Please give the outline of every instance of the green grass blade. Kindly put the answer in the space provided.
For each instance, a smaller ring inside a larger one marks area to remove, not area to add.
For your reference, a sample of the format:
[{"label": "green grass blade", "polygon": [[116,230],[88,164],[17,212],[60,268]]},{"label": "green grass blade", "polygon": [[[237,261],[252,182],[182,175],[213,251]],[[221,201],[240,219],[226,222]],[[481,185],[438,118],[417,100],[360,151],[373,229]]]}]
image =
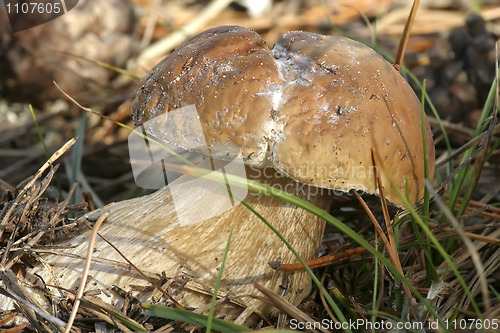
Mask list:
[{"label": "green grass blade", "polygon": [[[396,328],[395,332],[414,332],[416,333],[427,332],[426,328],[426,323],[419,323],[403,320],[394,315],[387,312],[381,311],[376,311],[371,315],[376,315],[382,317],[388,318],[396,322],[399,322],[407,326],[404,326],[404,330],[397,330]],[[372,331],[375,332],[375,330]]]},{"label": "green grass blade", "polygon": [[[421,110],[421,127],[424,158],[424,173],[425,179],[429,179],[429,169],[427,151],[427,144],[425,124],[425,107],[426,85],[426,80],[424,80],[422,85]],[[424,186],[424,205],[423,203],[424,215],[425,217],[429,217],[430,205],[430,195],[428,189]]]},{"label": "green grass blade", "polygon": [[438,274],[433,261],[434,256],[432,252],[433,246],[427,242],[423,239],[419,229],[418,224],[413,218],[411,224],[414,234],[416,237],[418,246],[423,250],[426,274],[426,279],[429,287],[433,281],[437,281],[439,279]]},{"label": "green grass blade", "polygon": [[210,333],[212,325],[215,308],[215,307],[217,296],[218,291],[220,287],[222,276],[227,258],[228,253],[231,240],[234,228],[233,226],[230,231],[230,232],[227,243],[222,262],[220,268],[219,274],[215,285],[214,292],[212,297],[211,304],[206,327],[207,333]]},{"label": "green grass blade", "polygon": [[449,268],[453,271],[456,277],[464,291],[469,298],[472,306],[477,313],[480,313],[477,304],[473,298],[472,294],[465,281],[455,265],[454,266],[453,260],[448,254],[447,252],[439,242],[427,225],[422,219],[416,211],[408,200],[403,196],[399,190],[394,184],[390,175],[386,173],[388,179],[412,217],[419,226],[424,232],[427,238],[434,244],[435,248],[441,255],[447,263]]},{"label": "green grass blade", "polygon": [[122,75],[127,76],[137,81],[138,81],[142,78],[125,69],[100,61],[96,61],[96,64],[100,66],[101,67],[111,70],[117,73]]},{"label": "green grass blade", "polygon": [[500,145],[500,137],[491,147],[487,155],[486,160],[489,160],[493,154],[497,150]]},{"label": "green grass blade", "polygon": [[[82,112],[78,126],[76,130],[75,136],[77,140],[71,155],[71,168],[69,176],[69,183],[72,184],[78,182],[78,178],[81,170],[81,165],[84,147],[87,114]],[[76,204],[81,196],[81,187],[77,186],[70,200],[70,204]]]},{"label": "green grass blade", "polygon": [[497,300],[500,301],[500,293],[497,291],[493,285],[490,285],[489,287],[491,291]]},{"label": "green grass blade", "polygon": [[487,129],[489,123],[487,119],[491,114],[491,112],[494,108],[495,99],[497,92],[497,88],[496,79],[494,79],[492,83],[488,94],[487,99],[483,108],[476,128],[473,136],[478,136]]},{"label": "green grass blade", "polygon": [[[146,309],[145,315],[159,317],[182,322],[189,323],[207,328],[208,317],[204,315],[185,310],[150,304],[141,304],[142,307]],[[234,333],[251,331],[252,329],[238,325],[231,322],[225,321],[217,318],[213,318],[212,323],[212,328],[223,333]]]},{"label": "green grass blade", "polygon": [[[44,150],[45,155],[48,160],[50,158],[50,154],[47,147],[42,133],[35,113],[33,108],[31,104],[30,103],[29,107],[31,115],[35,125],[38,136]],[[58,174],[56,174],[55,177],[55,182],[58,192],[58,196],[60,200],[63,200],[62,189],[61,185],[60,184]]]},{"label": "green grass blade", "polygon": [[33,121],[34,121],[35,127],[39,137],[39,139],[43,147],[46,158],[49,159],[50,157],[50,155],[45,142],[43,135],[41,131],[37,120],[36,115],[33,108],[31,104],[30,103],[29,107]]},{"label": "green grass blade", "polygon": [[[468,180],[475,179],[477,172],[469,164],[458,173],[451,183],[449,192],[450,196],[448,207],[453,211],[464,188],[465,184],[470,184],[466,190],[466,193],[470,193],[475,183],[474,181],[467,182]],[[481,113],[479,121],[474,133],[474,137],[478,136],[487,129],[489,123],[487,119],[493,109],[496,92],[496,78],[492,83],[487,99]],[[467,150],[461,160],[461,163],[471,162],[470,158],[473,154],[481,145],[480,144]],[[468,200],[463,200],[456,217],[461,216],[465,210],[465,206]]]},{"label": "green grass blade", "polygon": [[108,312],[110,316],[111,316],[118,320],[135,332],[148,332],[148,330],[136,322],[132,320],[126,316],[118,312]]},{"label": "green grass blade", "polygon": [[[374,260],[374,273],[373,286],[372,307],[372,311],[374,314],[377,310],[376,305],[377,307],[378,290],[379,268],[379,261],[377,257],[375,257]],[[374,239],[375,248],[378,252],[378,248],[379,242],[378,235],[379,234],[375,233],[375,241]],[[375,316],[372,315],[371,318],[372,325],[375,323]],[[374,333],[375,331],[374,327],[372,326],[372,331]]]}]

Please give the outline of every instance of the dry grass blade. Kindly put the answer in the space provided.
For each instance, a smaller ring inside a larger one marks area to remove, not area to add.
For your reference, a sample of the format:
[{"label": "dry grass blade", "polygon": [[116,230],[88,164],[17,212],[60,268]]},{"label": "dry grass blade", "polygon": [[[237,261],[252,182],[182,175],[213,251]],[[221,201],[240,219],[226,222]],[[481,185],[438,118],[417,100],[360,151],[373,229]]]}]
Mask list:
[{"label": "dry grass blade", "polygon": [[3,333],[14,333],[23,331],[26,327],[26,325],[22,325],[20,326],[15,327],[13,328],[7,329],[0,331]]},{"label": "dry grass blade", "polygon": [[[26,329],[26,325],[22,325],[14,327],[13,328],[1,330],[2,333],[13,333],[23,331],[25,327]],[[2,327],[11,320],[17,316],[17,312],[14,312],[6,317],[0,321],[0,328]]]},{"label": "dry grass blade", "polygon": [[0,279],[12,293],[3,288],[0,288],[0,294],[18,302],[19,306],[23,313],[23,314],[38,331],[43,331],[43,323],[36,318],[37,315],[43,318],[60,330],[65,324],[63,321],[49,314],[35,301],[29,297],[30,293],[26,291],[25,287],[20,284],[18,278],[9,270],[5,270],[5,268],[0,265]]},{"label": "dry grass blade", "polygon": [[[291,317],[301,322],[314,324],[316,321],[300,310],[292,304],[282,298],[278,295],[272,291],[262,286],[257,283],[254,283],[255,288],[259,290],[261,293],[265,295],[265,301],[279,309],[281,311],[287,314]],[[320,328],[320,331],[325,333],[329,332],[323,328]],[[315,329],[311,331],[316,332]]]},{"label": "dry grass blade", "polygon": [[[448,155],[442,155],[445,157],[438,160],[440,161],[436,161],[436,168],[443,166],[450,161],[459,156],[468,150],[468,149],[477,145],[483,140],[485,136],[490,134],[488,132],[484,132],[479,135],[470,139],[470,140],[452,153]],[[500,134],[500,124],[498,124],[494,127],[492,135]],[[437,126],[438,122],[433,122],[431,118],[430,122],[433,126]],[[473,130],[470,130],[472,137],[473,135]],[[462,128],[461,126],[455,125],[456,126]],[[442,122],[446,124],[443,120]]]},{"label": "dry grass blade", "polygon": [[11,314],[6,317],[0,321],[0,327],[2,327],[8,322],[14,318],[18,314],[15,312]]},{"label": "dry grass blade", "polygon": [[377,233],[382,240],[387,249],[390,245],[389,241],[383,230],[378,222],[376,218],[366,203],[363,199],[357,192],[353,191],[354,195],[361,205],[370,219]]},{"label": "dry grass blade", "polygon": [[83,110],[91,113],[96,114],[103,117],[107,119],[110,119],[96,112],[89,108],[85,107],[80,104],[73,98],[63,90],[60,87],[54,80],[53,83],[61,93],[62,93],[76,105]]},{"label": "dry grass blade", "polygon": [[[12,223],[15,224],[15,228],[11,234],[3,253],[1,260],[1,264],[5,266],[7,270],[12,266],[7,263],[7,259],[10,252],[11,247],[19,230],[19,227],[22,221],[26,221],[28,213],[33,209],[37,209],[34,207],[38,202],[38,200],[45,191],[51,181],[54,174],[57,169],[57,166],[50,170],[48,174],[41,182],[41,184],[34,184],[30,187],[29,191],[25,193],[28,195],[19,195],[16,199],[17,204],[12,204],[11,207],[12,209],[20,207],[23,207],[21,216],[16,224],[16,222]],[[5,219],[2,223],[3,226],[7,225],[10,221]],[[15,258],[9,262],[13,263],[18,260]],[[10,218],[11,214],[10,214],[5,215]]]},{"label": "dry grass blade", "polygon": [[[81,261],[85,261],[85,257],[78,255],[65,252],[54,249],[36,248],[38,249],[26,249],[26,251],[39,254],[53,255],[57,256],[66,257]],[[128,264],[110,259],[99,257],[93,257],[92,260],[93,262],[102,264],[107,265],[121,271],[126,272],[131,271],[129,270],[134,269]],[[143,270],[142,273],[149,279],[153,279],[158,276],[155,273]]]},{"label": "dry grass blade", "polygon": [[404,55],[409,37],[411,28],[415,18],[420,2],[420,0],[414,0],[408,20],[406,22],[403,33],[398,48],[397,54],[395,58],[394,67],[399,71],[404,58]]},{"label": "dry grass blade", "polygon": [[[65,200],[59,204],[57,209],[55,213],[45,228],[29,239],[29,240],[24,246],[23,251],[20,251],[10,258],[8,262],[5,263],[5,267],[8,268],[12,267],[17,261],[24,253],[24,249],[31,248],[37,244],[39,240],[43,237],[48,230],[53,227],[60,221],[60,217],[63,215],[65,210],[76,187],[76,183],[71,187]],[[51,180],[53,178],[50,174],[46,177],[50,177]],[[7,248],[6,251],[7,254]]]},{"label": "dry grass blade", "polygon": [[[130,333],[133,332],[123,324],[114,319],[117,317],[124,317],[123,313],[121,313],[118,309],[107,303],[97,298],[87,296],[83,296],[81,299],[82,308],[83,306],[87,312],[88,311],[107,323],[115,326],[122,332]],[[68,293],[68,298],[73,301],[77,298],[73,295]],[[127,320],[134,323],[139,327],[142,326],[132,320],[129,317]]]},{"label": "dry grass blade", "polygon": [[[372,151],[372,160],[374,167],[374,175],[378,185],[379,195],[383,214],[388,236],[385,240],[384,243],[394,264],[401,273],[403,273],[399,259],[395,240],[391,222],[388,209],[387,202],[384,195],[382,182],[378,171],[378,167],[373,150]],[[382,229],[376,220],[373,214],[370,211],[369,215],[372,222],[376,222],[378,231]],[[365,203],[364,207],[369,208]],[[383,239],[385,238],[380,235]]]},{"label": "dry grass blade", "polygon": [[103,221],[107,218],[108,214],[107,212],[100,216],[95,225],[90,239],[89,241],[87,257],[84,269],[82,273],[82,277],[78,292],[76,296],[71,314],[66,327],[65,333],[69,333],[71,329],[73,323],[80,303],[81,298],[85,289],[86,282],[90,268],[91,260],[94,248],[95,240],[96,239],[98,230]]},{"label": "dry grass blade", "polygon": [[[471,253],[467,251],[465,252],[464,252],[458,257],[454,260],[458,263],[462,263],[466,261],[471,255]],[[474,248],[476,252],[477,252],[489,244],[486,242],[479,241],[474,244]],[[500,238],[500,228],[497,228],[488,235],[489,238],[497,239]],[[498,240],[496,244],[496,245],[500,244]],[[443,265],[445,264],[444,262]]]},{"label": "dry grass blade", "polygon": [[65,51],[55,50],[55,52],[65,55],[91,63],[92,63],[120,74],[126,75],[135,80],[140,80],[140,77],[137,76],[121,68],[112,65],[101,61],[97,61],[71,52]]},{"label": "dry grass blade", "polygon": [[41,176],[50,166],[70,148],[75,144],[76,140],[73,138],[67,142],[52,155],[42,166],[36,173],[34,176],[24,187],[10,207],[3,216],[3,217],[0,223],[0,240],[2,236],[11,215],[14,211],[18,203],[20,202]]},{"label": "dry grass blade", "polygon": [[[467,232],[464,227],[463,234],[469,238],[480,242],[498,246],[500,245],[500,239],[495,238],[490,235],[484,235],[478,234],[468,231]],[[441,239],[445,239],[458,234],[455,229],[448,227],[444,227],[439,225],[435,223],[429,222],[429,227],[434,229],[439,228],[439,230],[436,230],[436,238]],[[486,226],[482,225],[480,230],[484,229]],[[495,227],[494,225],[491,227]]]},{"label": "dry grass blade", "polygon": [[139,49],[143,49],[147,47],[151,42],[156,24],[159,16],[159,12],[161,8],[161,1],[159,0],[153,0],[152,3],[152,8],[146,24],[146,27],[142,36]]},{"label": "dry grass blade", "polygon": [[[390,218],[387,202],[384,195],[382,181],[379,172],[379,168],[376,160],[374,151],[372,150],[371,154],[375,179],[377,181],[380,200],[388,237],[383,234],[382,229],[373,214],[370,210],[367,205],[362,203],[362,199],[358,194],[357,196],[371,220],[380,236],[384,242],[387,251],[392,262],[401,275],[404,276],[404,272],[400,262],[398,250]],[[415,319],[420,320],[416,309],[412,306],[411,300],[413,297],[410,290],[406,284],[402,283],[403,289],[407,297],[408,304]]]},{"label": "dry grass blade", "polygon": [[[484,208],[492,212],[493,215],[494,213],[494,219],[498,219],[500,216],[500,208],[491,206],[486,204],[485,203],[473,200],[470,200],[468,206],[473,207],[480,208]],[[464,198],[458,198],[458,202],[461,203],[463,199]],[[445,195],[445,199],[449,199],[449,195]]]},{"label": "dry grass blade", "polygon": [[[466,215],[463,215],[461,218],[476,216],[480,216],[486,218],[498,221],[500,221],[500,208],[495,207],[491,205],[483,203],[478,201],[470,200],[465,208]],[[463,202],[463,198],[459,197],[454,209],[458,210]],[[448,194],[445,194],[444,197],[448,205],[450,197]]]},{"label": "dry grass blade", "polygon": [[[339,322],[338,320],[331,310],[325,298],[324,294],[320,292],[319,295],[324,308],[330,317],[333,321],[333,322],[337,323]],[[326,272],[325,272],[322,277],[321,280],[321,285],[324,285],[324,281],[326,276],[327,276]]]},{"label": "dry grass blade", "polygon": [[[353,192],[369,217],[377,232],[377,233],[381,238],[383,242],[391,260],[398,271],[404,276],[404,273],[399,259],[399,255],[397,249],[392,228],[391,221],[385,221],[388,231],[389,238],[384,234],[383,230],[375,217],[366,203],[361,197],[360,195],[355,192]],[[411,292],[405,284],[403,284],[404,291],[407,296],[409,301],[412,297]],[[381,202],[386,202],[381,189],[380,190],[380,197]],[[379,182],[379,186],[381,186],[380,179],[377,173],[377,178]],[[385,206],[385,210],[387,210],[387,206]]]},{"label": "dry grass blade", "polygon": [[48,159],[36,173],[31,181],[26,184],[25,189],[27,189],[31,187],[49,167],[53,165],[56,160],[60,157],[76,143],[76,139],[75,138],[71,138]]},{"label": "dry grass blade", "polygon": [[[500,318],[498,290],[500,262],[500,216],[498,178],[499,156],[498,146],[500,124],[492,124],[492,106],[481,114],[480,133],[469,127],[476,124],[485,89],[480,82],[493,76],[489,52],[487,62],[472,53],[490,44],[473,45],[469,22],[465,22],[465,13],[460,6],[441,10],[436,3],[413,1],[402,7],[393,0],[383,0],[376,7],[373,0],[362,0],[353,7],[345,0],[334,4],[311,1],[274,1],[270,12],[257,19],[250,19],[240,0],[220,0],[176,2],[132,0],[138,24],[132,28],[134,47],[140,54],[123,56],[136,74],[171,51],[198,31],[218,25],[241,25],[254,28],[271,44],[285,31],[298,30],[335,34],[324,18],[364,41],[378,32],[378,49],[386,51],[400,43],[394,67],[406,64],[418,80],[426,76],[432,88],[428,93],[436,104],[436,113],[449,121],[430,120],[434,133],[435,148],[440,156],[436,162],[436,181],[444,180],[432,198],[446,203],[455,220],[440,211],[437,201],[424,200],[400,214],[389,203],[390,217],[384,202],[384,193],[392,201],[382,168],[378,170],[385,188],[379,185],[383,211],[374,197],[361,197],[355,192],[347,193],[330,212],[361,238],[371,253],[330,225],[323,243],[335,248],[322,257],[306,261],[308,267],[323,267],[321,280],[298,309],[282,300],[287,294],[267,289],[257,297],[308,323],[317,323],[326,318],[338,323],[361,319],[374,322],[387,321],[380,313],[385,312],[395,320],[443,319]],[[52,163],[40,174],[33,176],[48,157],[42,156],[39,141],[34,142],[32,122],[9,123],[1,125],[0,157],[5,167],[0,172],[0,183],[5,201],[0,201],[0,290],[19,300],[10,302],[27,324],[29,330],[64,331],[73,304],[81,301],[71,332],[90,330],[132,332],[128,318],[151,331],[196,332],[189,323],[143,316],[140,295],[151,294],[152,303],[164,303],[171,307],[189,304],[177,296],[181,293],[201,295],[205,300],[213,294],[212,284],[192,281],[169,268],[157,269],[149,262],[126,250],[129,239],[141,239],[135,235],[120,238],[122,233],[104,233],[108,223],[102,224],[96,244],[106,250],[94,252],[85,295],[75,296],[86,253],[90,230],[77,243],[71,240],[76,230],[80,235],[85,223],[94,224],[104,210],[73,219],[76,205],[67,204],[63,194],[55,201],[50,179],[57,174]],[[129,125],[130,100],[117,109],[115,104],[132,94],[129,78],[103,71],[120,80],[93,77],[78,90],[62,86],[70,76],[53,77],[71,96],[58,94],[57,107],[39,105],[41,131],[45,139],[56,138],[47,145],[55,150],[73,128],[77,106],[100,117],[87,124],[82,166],[90,186],[107,202],[118,202],[135,185],[133,175],[124,163],[127,145],[125,139],[127,132],[116,126],[118,120]],[[231,293],[218,290],[218,310],[231,307],[246,312],[253,310],[246,302],[254,293]],[[499,37],[500,4],[479,4],[476,13],[484,18],[494,40]],[[292,284],[304,268],[296,259],[270,255],[262,264],[268,271],[267,260],[281,260],[280,269]],[[137,274],[137,284],[102,283],[106,279],[93,278],[92,269],[103,273],[105,265],[120,279]],[[277,330],[286,329],[291,317],[281,312],[279,320],[261,314],[255,327],[271,325]],[[23,115],[7,100],[18,91],[6,88],[0,107],[11,115]],[[67,280],[75,282],[69,288],[58,270],[62,261],[79,264]],[[105,89],[91,98],[99,103],[85,102],[90,84]],[[82,64],[91,57],[72,47],[72,57]],[[327,296],[336,296],[335,301],[347,320],[343,320],[326,300]],[[159,249],[169,253],[156,261],[162,262],[180,246]],[[209,311],[209,304],[200,307],[189,312],[204,314]],[[467,38],[456,38],[454,27],[467,32]],[[472,312],[469,298],[478,303],[480,311]],[[63,180],[61,191],[67,191],[72,183]],[[52,85],[44,85],[39,92],[49,94]],[[43,290],[30,287],[29,283],[48,288]],[[488,78],[479,76],[485,65]],[[35,226],[22,230],[25,221]],[[5,280],[3,270],[14,273]],[[143,228],[140,233],[148,235],[151,229]],[[348,19],[343,7],[353,13]],[[362,18],[369,28],[360,28]],[[59,327],[56,316],[63,320],[63,326]],[[369,13],[363,6],[375,6]],[[121,50],[112,46],[109,54]],[[381,167],[384,158],[376,156]],[[0,332],[5,327],[0,317]],[[329,285],[323,294],[323,282]],[[45,215],[34,213],[36,207]],[[6,327],[14,327],[12,319]],[[475,268],[481,263],[482,272]],[[372,184],[380,181],[378,175]]]}]

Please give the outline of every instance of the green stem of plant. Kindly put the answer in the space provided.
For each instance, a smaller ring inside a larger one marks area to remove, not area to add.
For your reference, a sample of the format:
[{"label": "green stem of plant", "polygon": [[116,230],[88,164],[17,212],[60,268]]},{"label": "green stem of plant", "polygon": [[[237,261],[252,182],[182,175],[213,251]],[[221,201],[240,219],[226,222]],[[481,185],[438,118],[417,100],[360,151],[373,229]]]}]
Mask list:
[{"label": "green stem of plant", "polygon": [[[32,105],[30,103],[29,107],[33,121],[34,121],[35,127],[44,151],[46,158],[49,159],[50,155],[44,138],[40,128],[39,125],[37,118]],[[62,188],[59,181],[59,177],[57,173],[55,176],[55,182],[58,192],[58,196],[61,201],[63,200]]]},{"label": "green stem of plant", "polygon": [[215,307],[218,291],[220,287],[222,276],[227,258],[228,253],[231,240],[234,228],[233,226],[230,231],[227,243],[222,262],[220,268],[219,274],[214,288],[214,292],[212,297],[210,309],[207,321],[206,332],[209,333],[211,332],[212,323],[215,309]]}]

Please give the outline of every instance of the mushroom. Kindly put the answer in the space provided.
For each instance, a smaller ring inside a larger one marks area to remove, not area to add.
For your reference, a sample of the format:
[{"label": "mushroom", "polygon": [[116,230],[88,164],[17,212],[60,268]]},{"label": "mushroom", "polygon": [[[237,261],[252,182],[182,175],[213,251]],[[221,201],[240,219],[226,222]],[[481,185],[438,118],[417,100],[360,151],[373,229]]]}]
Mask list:
[{"label": "mushroom", "polygon": [[[140,83],[133,102],[133,119],[137,126],[165,112],[192,104],[196,106],[208,145],[235,144],[240,147],[246,163],[259,167],[270,163],[279,171],[298,181],[312,185],[347,192],[353,189],[373,194],[378,192],[372,169],[371,150],[375,153],[379,167],[390,174],[399,191],[405,193],[407,187],[410,200],[413,204],[423,196],[424,186],[423,144],[420,117],[420,102],[411,88],[398,71],[373,50],[362,44],[343,37],[326,36],[305,32],[290,32],[281,37],[271,51],[253,30],[231,26],[210,29],[192,38],[153,69]],[[398,206],[404,205],[391,185],[386,174],[382,172],[382,182],[387,199]],[[426,120],[425,126],[430,175],[433,174],[434,148],[429,124]],[[239,152],[224,151],[225,155],[233,159]]]},{"label": "mushroom", "polygon": [[[137,126],[146,126],[151,120],[191,105],[195,106],[205,142],[188,136],[189,122],[174,126],[174,132],[154,134],[179,147],[231,160],[241,156],[247,166],[247,177],[284,189],[296,188],[295,194],[310,201],[322,209],[328,210],[331,198],[328,190],[378,192],[373,173],[372,150],[378,166],[389,174],[397,188],[407,194],[413,204],[422,198],[424,189],[424,154],[419,100],[398,71],[371,49],[350,39],[303,32],[290,32],[280,38],[271,51],[254,30],[233,26],[210,29],[190,39],[161,62],[139,82],[132,106],[132,117]],[[183,182],[184,175],[168,186],[148,196],[115,203],[86,215],[81,219],[92,220],[107,211],[110,216],[99,232],[138,267],[159,277],[163,274],[169,278],[168,291],[178,302],[187,307],[197,308],[207,304],[218,273],[230,229],[234,230],[221,285],[222,294],[229,293],[231,302],[218,309],[218,315],[240,315],[243,306],[253,312],[267,315],[272,309],[260,300],[247,296],[256,292],[252,283],[257,282],[275,291],[294,304],[300,303],[310,290],[311,282],[305,272],[286,273],[272,270],[267,263],[272,260],[295,261],[294,256],[270,229],[252,212],[240,204],[221,214],[191,225],[180,225],[169,187]],[[305,260],[315,258],[321,242],[324,222],[312,214],[272,197],[253,193],[244,200],[270,222],[290,243]],[[92,287],[107,289],[115,284],[128,291],[135,285],[149,285],[147,281],[134,271],[119,265],[115,261],[123,262],[121,256],[105,242],[97,242],[95,256],[102,259],[91,266]],[[55,271],[61,285],[70,289],[75,288],[81,272],[82,262],[54,255],[45,258]],[[86,254],[87,232],[65,243],[77,246],[64,251],[76,255]],[[385,173],[381,173],[384,192],[388,200],[397,206],[402,206],[402,202],[390,185]],[[425,126],[429,171],[433,173],[434,151],[429,124],[425,121]],[[188,197],[195,190],[186,185],[180,191]],[[54,283],[51,275],[38,269],[48,283]],[[152,294],[142,292],[137,296],[146,301]],[[260,171],[265,167],[275,169],[273,174]]]}]

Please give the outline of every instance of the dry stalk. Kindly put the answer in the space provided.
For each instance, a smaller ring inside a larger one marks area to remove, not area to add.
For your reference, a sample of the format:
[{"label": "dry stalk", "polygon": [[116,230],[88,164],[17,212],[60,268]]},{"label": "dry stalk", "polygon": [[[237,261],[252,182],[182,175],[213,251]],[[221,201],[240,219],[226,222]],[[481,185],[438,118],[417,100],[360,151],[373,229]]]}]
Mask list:
[{"label": "dry stalk", "polygon": [[233,0],[213,0],[197,17],[181,28],[162,39],[150,45],[150,46],[143,50],[132,67],[134,73],[139,68],[151,68],[151,62],[165,55],[174,48],[196,33],[208,22],[215,17],[227,7]]},{"label": "dry stalk", "polygon": [[[291,317],[296,319],[301,322],[306,322],[313,323],[316,321],[300,310],[295,306],[278,295],[271,290],[257,283],[254,283],[255,288],[265,295],[265,299],[264,300],[268,302],[283,312],[287,314]],[[328,331],[323,328],[319,328],[321,332],[327,333]]]},{"label": "dry stalk", "polygon": [[89,242],[88,248],[87,257],[81,279],[80,285],[74,303],[73,308],[66,327],[65,333],[69,333],[70,331],[77,313],[81,298],[82,298],[86,283],[90,267],[91,260],[94,248],[95,240],[97,236],[98,230],[103,221],[108,217],[108,213],[103,213],[98,219],[93,229]]}]

